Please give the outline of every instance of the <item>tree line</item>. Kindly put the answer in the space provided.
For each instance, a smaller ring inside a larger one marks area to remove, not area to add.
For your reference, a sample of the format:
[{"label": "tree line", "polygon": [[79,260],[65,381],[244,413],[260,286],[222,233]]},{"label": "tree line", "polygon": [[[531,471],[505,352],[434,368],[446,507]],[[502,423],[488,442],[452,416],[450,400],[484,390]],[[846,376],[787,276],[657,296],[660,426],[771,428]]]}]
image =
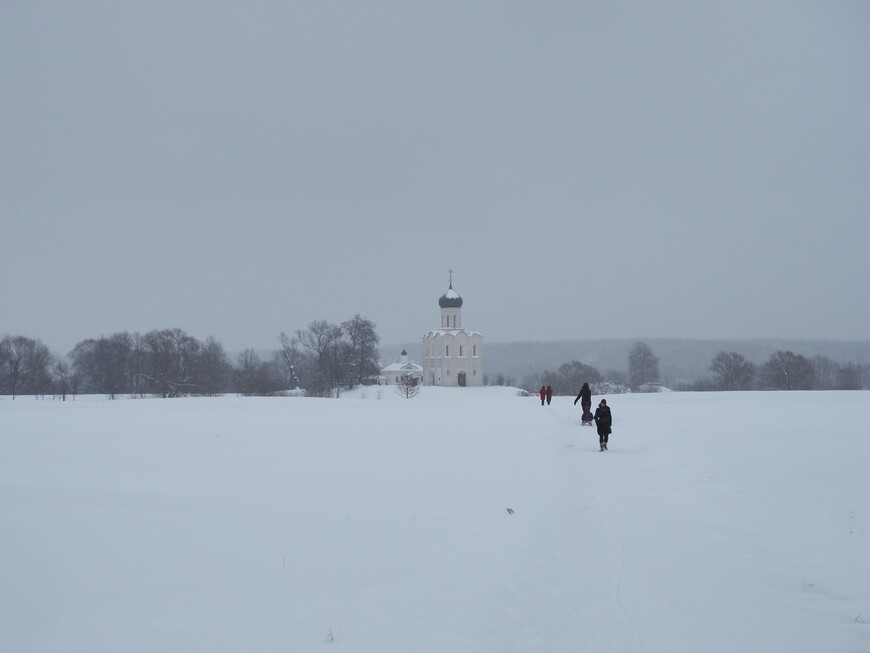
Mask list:
[{"label": "tree line", "polygon": [[379,373],[379,340],[374,323],[358,315],[339,324],[317,319],[291,336],[281,332],[279,339],[280,347],[264,360],[254,349],[246,349],[231,362],[221,342],[213,337],[201,341],[178,328],[155,330],[143,334],[123,332],[79,342],[66,357],[55,356],[40,340],[20,335],[6,336],[0,340],[0,393],[15,397],[25,395],[58,397],[64,399],[75,394],[103,394],[110,398],[126,395],[135,397],[152,396],[167,398],[186,396],[212,396],[228,393],[251,395],[276,395],[299,389],[310,396],[329,396],[360,383],[365,378]]},{"label": "tree line", "polygon": [[[671,389],[683,391],[805,390],[858,390],[870,387],[870,366],[851,363],[842,364],[823,356],[808,358],[790,351],[776,351],[762,364],[756,365],[737,352],[721,351],[710,360],[710,375],[690,383],[681,384]],[[522,380],[523,387],[532,391],[540,385],[550,385],[556,395],[576,395],[583,383],[588,381],[596,394],[611,394],[630,391],[651,392],[660,390],[659,359],[645,342],[638,342],[630,349],[627,359],[627,371],[609,370],[602,373],[594,367],[576,360],[564,363],[555,371],[546,370],[541,374],[528,375]]]},{"label": "tree line", "polygon": [[[317,319],[291,335],[282,332],[278,339],[280,347],[264,359],[255,349],[246,349],[231,362],[220,341],[211,336],[202,342],[178,328],[154,330],[144,334],[123,332],[79,342],[66,357],[57,357],[41,341],[23,336],[5,336],[0,342],[0,394],[11,395],[55,396],[62,398],[78,394],[103,394],[110,398],[126,395],[136,397],[213,396],[228,393],[265,396],[285,394],[298,389],[309,396],[334,396],[380,373],[379,338],[374,324],[358,314],[339,324]],[[671,388],[684,391],[795,390],[856,390],[870,388],[870,365],[842,364],[820,355],[808,358],[790,351],[777,351],[758,366],[736,352],[721,351],[710,360],[709,376]],[[501,374],[486,378],[487,384],[518,386],[534,391],[541,385],[551,385],[556,395],[575,395],[584,382],[589,382],[597,394],[659,390],[659,359],[645,342],[636,342],[628,353],[626,371],[599,369],[576,360],[563,363],[557,370],[530,374],[519,381]]]},{"label": "tree line", "polygon": [[744,390],[860,390],[870,387],[870,366],[853,363],[839,363],[825,356],[806,357],[788,350],[780,350],[771,354],[767,360],[758,366],[736,352],[720,352],[713,357],[709,367],[710,375],[688,384],[684,384],[674,389],[698,391],[719,390],[735,391]]}]

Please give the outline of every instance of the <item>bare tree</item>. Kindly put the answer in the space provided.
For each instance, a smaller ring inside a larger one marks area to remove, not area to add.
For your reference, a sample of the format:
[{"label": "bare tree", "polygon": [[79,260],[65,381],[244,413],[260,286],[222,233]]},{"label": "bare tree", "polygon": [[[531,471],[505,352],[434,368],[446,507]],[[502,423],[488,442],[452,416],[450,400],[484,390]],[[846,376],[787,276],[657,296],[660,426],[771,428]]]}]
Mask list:
[{"label": "bare tree", "polygon": [[235,371],[236,389],[240,394],[247,396],[270,396],[279,394],[285,389],[282,383],[282,376],[279,366],[273,361],[262,361],[253,349],[247,349],[239,355]]},{"label": "bare tree", "polygon": [[131,345],[129,365],[130,385],[129,391],[132,396],[137,397],[144,397],[147,392],[148,381],[146,377],[147,355],[144,342],[144,337],[137,332],[130,335]]},{"label": "bare tree", "polygon": [[806,390],[812,388],[814,375],[812,361],[801,355],[797,355],[790,351],[778,351],[773,353],[761,367],[760,374],[763,384],[768,388],[786,390]]},{"label": "bare tree", "polygon": [[338,364],[338,346],[343,335],[342,326],[331,324],[325,320],[316,320],[310,323],[307,330],[300,330],[296,332],[296,339],[302,347],[308,350],[315,356],[316,364],[312,376],[306,389],[309,393],[322,396],[329,394],[338,387],[340,376],[340,370]]},{"label": "bare tree", "polygon": [[13,401],[22,391],[26,391],[26,378],[24,344],[25,338],[21,336],[5,336],[0,342],[0,382],[3,392],[12,396]]},{"label": "bare tree", "polygon": [[28,352],[27,363],[27,374],[30,386],[29,391],[35,396],[44,396],[50,393],[52,384],[51,369],[56,360],[46,345],[37,340],[32,340],[32,346]]},{"label": "bare tree", "polygon": [[127,332],[119,332],[108,337],[102,336],[98,339],[88,339],[78,343],[70,354],[75,377],[79,380],[85,392],[106,394],[110,399],[115,399],[118,395],[130,391],[132,383],[132,373],[131,369],[133,345],[133,339]]},{"label": "bare tree", "polygon": [[657,382],[659,379],[659,360],[653,353],[652,349],[645,342],[636,342],[630,350],[628,357],[628,363],[630,380],[633,387],[638,387],[647,383]]},{"label": "bare tree", "polygon": [[[540,385],[551,386],[555,395],[576,395],[584,382],[597,383],[602,380],[602,375],[595,367],[576,361],[571,361],[561,365],[556,372],[545,370],[539,377]],[[534,375],[529,375],[524,381],[524,387],[538,390],[538,379],[534,379]]]},{"label": "bare tree", "polygon": [[96,361],[96,339],[87,339],[77,343],[68,356],[72,363],[72,372],[79,387],[85,393],[101,391],[100,368]]},{"label": "bare tree", "polygon": [[403,374],[400,378],[395,387],[397,393],[401,396],[408,399],[416,397],[420,391],[420,386],[417,378],[409,374]]},{"label": "bare tree", "polygon": [[105,393],[112,399],[128,391],[130,386],[129,368],[132,346],[132,340],[129,334],[124,332],[114,334],[107,338],[102,336],[96,343],[99,360],[101,366],[103,387],[99,391]]},{"label": "bare tree", "polygon": [[710,369],[713,374],[714,385],[719,389],[730,391],[747,390],[751,387],[755,371],[755,366],[740,354],[735,352],[726,352],[722,351],[715,355],[711,362]]},{"label": "bare tree", "polygon": [[201,346],[198,340],[190,336],[180,329],[176,328],[149,332],[142,338],[146,358],[145,375],[155,393],[164,398],[171,398],[194,393],[196,389],[196,368]]},{"label": "bare tree", "polygon": [[209,396],[217,396],[226,390],[231,371],[231,367],[221,342],[210,336],[202,345],[197,367],[197,382],[202,394]]},{"label": "bare tree", "polygon": [[256,376],[261,360],[254,349],[248,348],[238,355],[237,364],[235,370],[236,388],[237,392],[243,395],[253,395],[256,382]]},{"label": "bare tree", "polygon": [[347,352],[349,359],[348,364],[351,376],[350,380],[353,385],[361,384],[363,377],[377,375],[380,369],[379,338],[376,332],[374,323],[356,314],[353,318],[342,323],[342,330],[348,342],[349,348]]},{"label": "bare tree", "polygon": [[52,369],[52,391],[55,398],[59,398],[65,402],[68,394],[72,394],[74,389],[73,380],[69,365],[62,361],[56,361]]},{"label": "bare tree", "polygon": [[558,378],[557,385],[553,385],[554,394],[561,395],[576,395],[585,381],[591,384],[602,381],[602,375],[596,368],[578,361],[571,361],[560,366],[558,370]]},{"label": "bare tree", "polygon": [[302,346],[316,354],[321,359],[327,356],[328,348],[336,341],[342,337],[343,333],[340,326],[332,324],[325,320],[315,320],[310,322],[306,330],[297,330],[296,335],[296,339]]},{"label": "bare tree", "polygon": [[301,382],[307,377],[310,365],[304,354],[298,350],[299,341],[295,338],[288,337],[285,332],[281,332],[279,339],[282,348],[276,354],[277,362],[286,380],[286,385],[289,389],[294,390],[299,387]]},{"label": "bare tree", "polygon": [[285,375],[291,375],[311,395],[325,396],[329,394],[338,395],[342,388],[349,388],[361,382],[364,377],[379,373],[379,340],[373,323],[358,314],[339,325],[332,324],[325,320],[312,321],[306,330],[297,330],[293,339],[282,333],[280,339],[282,348],[278,355]]},{"label": "bare tree", "polygon": [[5,336],[0,342],[0,391],[15,397],[22,394],[44,395],[51,390],[51,381],[50,368],[55,361],[47,347],[38,340],[20,336]]}]

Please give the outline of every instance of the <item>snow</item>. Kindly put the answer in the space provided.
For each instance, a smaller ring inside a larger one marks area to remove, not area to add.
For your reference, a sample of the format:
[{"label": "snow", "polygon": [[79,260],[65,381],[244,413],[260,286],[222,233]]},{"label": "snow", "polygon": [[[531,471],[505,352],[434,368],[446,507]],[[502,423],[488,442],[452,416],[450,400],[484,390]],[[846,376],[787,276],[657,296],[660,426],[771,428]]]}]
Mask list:
[{"label": "snow", "polygon": [[608,396],[615,422],[608,453],[599,453],[594,427],[581,427],[573,397],[556,397],[548,408],[507,388],[424,388],[415,399],[403,399],[392,388],[371,387],[333,399],[282,398],[108,399],[87,396],[64,402],[0,399],[0,650],[17,652],[264,651],[442,652],[447,651],[769,652],[870,651],[870,508],[868,394],[857,392],[801,393],[670,393]]},{"label": "snow", "polygon": [[440,335],[451,335],[456,336],[460,334],[464,334],[470,336],[477,336],[482,335],[480,332],[472,331],[462,328],[457,328],[455,329],[452,328],[448,329],[437,329],[429,331],[425,337],[432,337]]},{"label": "snow", "polygon": [[414,362],[399,363],[393,363],[381,369],[381,373],[386,373],[398,371],[422,371],[422,367]]}]

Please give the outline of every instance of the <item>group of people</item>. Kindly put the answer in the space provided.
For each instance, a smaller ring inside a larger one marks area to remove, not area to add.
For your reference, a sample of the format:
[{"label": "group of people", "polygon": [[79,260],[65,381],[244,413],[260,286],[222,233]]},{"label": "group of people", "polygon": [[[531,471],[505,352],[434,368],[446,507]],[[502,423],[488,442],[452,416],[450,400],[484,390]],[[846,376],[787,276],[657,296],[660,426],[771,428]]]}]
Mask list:
[{"label": "group of people", "polygon": [[[609,436],[612,431],[612,417],[610,409],[605,399],[601,399],[592,418],[596,425],[599,438],[600,452],[607,451]],[[588,382],[584,382],[574,402],[576,406],[578,399],[581,403],[581,408],[583,412],[582,421],[586,424],[592,422],[588,418],[590,414],[592,393]]]},{"label": "group of people", "polygon": [[[612,431],[612,417],[610,409],[605,399],[601,400],[594,414],[590,413],[592,392],[588,382],[584,382],[574,402],[574,406],[580,400],[583,413],[582,418],[583,424],[591,424],[594,420],[599,437],[600,452],[608,451],[609,436]],[[551,386],[542,386],[540,390],[541,405],[550,404],[553,392]]]}]

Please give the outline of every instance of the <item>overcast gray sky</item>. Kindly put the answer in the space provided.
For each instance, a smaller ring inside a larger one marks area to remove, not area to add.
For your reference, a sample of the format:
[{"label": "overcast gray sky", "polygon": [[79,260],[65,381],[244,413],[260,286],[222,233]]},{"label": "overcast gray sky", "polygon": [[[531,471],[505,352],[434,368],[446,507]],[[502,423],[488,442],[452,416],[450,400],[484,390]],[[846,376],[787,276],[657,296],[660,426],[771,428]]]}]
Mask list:
[{"label": "overcast gray sky", "polygon": [[870,2],[704,2],[185,2],[0,2],[0,333],[28,335],[64,353],[82,338],[176,326],[201,339],[213,334],[230,350],[276,347],[279,333],[304,328],[313,318],[339,322],[359,312],[375,322],[384,343],[414,342],[439,323],[437,299],[446,290],[448,269],[455,269],[455,289],[464,297],[463,323],[493,341],[628,337],[864,339],[870,337],[870,260]]}]

